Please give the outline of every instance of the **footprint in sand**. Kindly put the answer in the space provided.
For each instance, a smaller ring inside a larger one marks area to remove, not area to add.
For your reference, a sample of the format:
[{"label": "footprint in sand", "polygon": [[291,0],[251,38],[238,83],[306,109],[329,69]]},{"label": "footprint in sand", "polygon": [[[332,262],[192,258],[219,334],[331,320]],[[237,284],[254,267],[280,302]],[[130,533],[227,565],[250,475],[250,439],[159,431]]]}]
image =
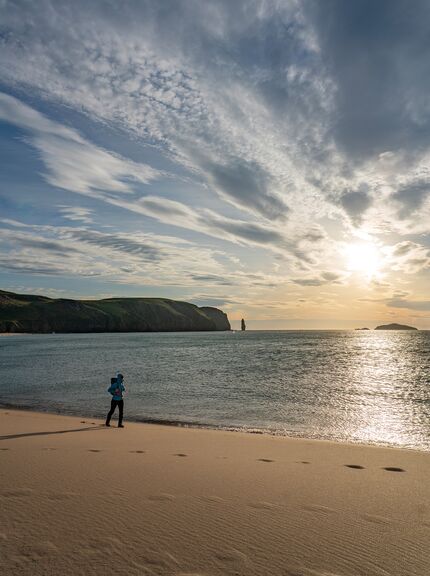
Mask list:
[{"label": "footprint in sand", "polygon": [[87,451],[94,453],[98,453],[102,451],[103,450],[95,449],[90,449]]},{"label": "footprint in sand", "polygon": [[303,571],[299,570],[290,569],[286,569],[285,574],[285,576],[305,576],[305,574]]},{"label": "footprint in sand", "polygon": [[383,469],[387,471],[394,472],[405,472],[405,470],[401,468],[397,467],[384,467]]},{"label": "footprint in sand", "polygon": [[261,458],[262,459],[258,459],[257,461],[262,462],[270,463],[275,461],[271,459]]},{"label": "footprint in sand", "polygon": [[310,462],[308,461],[295,461],[295,463],[306,464],[310,464]]},{"label": "footprint in sand", "polygon": [[53,554],[58,552],[58,548],[50,541],[44,541],[31,545],[27,545],[23,546],[20,550],[22,556],[29,560],[34,561],[40,560],[45,557]]},{"label": "footprint in sand", "polygon": [[231,564],[235,564],[239,563],[241,564],[246,563],[248,559],[245,554],[235,549],[225,550],[215,552],[215,557],[219,560],[226,563]]},{"label": "footprint in sand", "polygon": [[252,502],[248,504],[251,508],[262,510],[272,510],[276,508],[276,505],[272,503],[264,501],[259,501],[261,502]]},{"label": "footprint in sand", "polygon": [[360,465],[352,464],[348,464],[343,466],[354,469],[365,469],[365,467]]},{"label": "footprint in sand", "polygon": [[[168,552],[150,550],[150,551],[143,553],[139,558],[139,562],[131,562],[135,567],[143,569],[145,574],[149,573],[152,574],[159,573],[161,569],[164,574],[167,568],[168,573],[172,574],[172,570],[176,570],[180,564],[177,558]],[[153,567],[156,572],[155,573],[152,569]]]},{"label": "footprint in sand", "polygon": [[362,517],[365,520],[374,524],[387,525],[392,523],[392,521],[388,518],[381,516],[369,514],[363,514]]},{"label": "footprint in sand", "polygon": [[0,451],[8,451],[11,449],[7,448],[0,448]]},{"label": "footprint in sand", "polygon": [[78,494],[77,493],[69,492],[60,492],[58,493],[51,493],[47,495],[47,499],[54,501],[62,501],[71,499],[78,496]]},{"label": "footprint in sand", "polygon": [[336,510],[323,505],[313,504],[309,505],[306,505],[302,508],[307,511],[321,514],[326,515],[336,514],[337,512]]},{"label": "footprint in sand", "polygon": [[129,452],[131,453],[142,454],[146,452],[142,450],[133,450]]},{"label": "footprint in sand", "polygon": [[174,456],[181,457],[188,457],[188,455],[183,453],[176,453],[178,454],[174,454]]},{"label": "footprint in sand", "polygon": [[117,538],[116,540],[113,538],[108,536],[103,539],[95,538],[88,540],[85,545],[79,548],[79,552],[80,556],[87,557],[95,556],[97,555],[110,556],[115,548],[122,545],[121,539]]},{"label": "footprint in sand", "polygon": [[159,494],[155,494],[148,497],[149,500],[154,501],[173,501],[175,498],[175,496],[171,494],[165,493],[161,493]]},{"label": "footprint in sand", "polygon": [[213,495],[214,496],[208,495],[210,496],[202,496],[201,499],[207,502],[216,503],[222,503],[226,502],[226,500],[220,497]]}]

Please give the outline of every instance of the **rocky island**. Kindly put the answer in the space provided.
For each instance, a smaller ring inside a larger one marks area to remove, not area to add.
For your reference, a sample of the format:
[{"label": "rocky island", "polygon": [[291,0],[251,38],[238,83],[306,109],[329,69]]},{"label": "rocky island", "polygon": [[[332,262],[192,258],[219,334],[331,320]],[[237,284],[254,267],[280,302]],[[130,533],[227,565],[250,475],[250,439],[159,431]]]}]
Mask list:
[{"label": "rocky island", "polygon": [[227,315],[219,309],[211,307],[199,307],[190,303],[162,298],[113,298],[98,300],[90,300],[54,299],[38,295],[24,295],[0,290],[0,333],[53,333],[131,332],[184,331],[221,331],[230,330],[230,324]]},{"label": "rocky island", "polygon": [[374,330],[417,330],[417,328],[406,325],[399,324],[395,323],[391,323],[391,324],[377,326]]}]

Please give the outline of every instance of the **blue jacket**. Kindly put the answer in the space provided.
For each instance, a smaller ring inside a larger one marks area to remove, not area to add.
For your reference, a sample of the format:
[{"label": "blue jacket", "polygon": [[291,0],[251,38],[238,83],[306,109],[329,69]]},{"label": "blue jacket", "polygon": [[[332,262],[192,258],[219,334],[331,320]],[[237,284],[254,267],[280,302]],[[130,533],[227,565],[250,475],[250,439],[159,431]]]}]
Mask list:
[{"label": "blue jacket", "polygon": [[109,389],[108,387],[108,391],[111,395],[112,393],[113,400],[114,400],[118,401],[123,400],[123,392],[125,392],[125,386],[124,386],[122,378],[118,378],[118,375],[116,381],[116,382],[110,385]]}]

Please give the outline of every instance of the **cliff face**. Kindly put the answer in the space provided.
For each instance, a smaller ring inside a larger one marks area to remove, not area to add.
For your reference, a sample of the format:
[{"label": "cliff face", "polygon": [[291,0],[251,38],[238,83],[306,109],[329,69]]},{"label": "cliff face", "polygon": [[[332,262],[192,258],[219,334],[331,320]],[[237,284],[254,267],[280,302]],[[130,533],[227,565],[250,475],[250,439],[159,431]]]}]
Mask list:
[{"label": "cliff face", "polygon": [[[227,314],[216,308],[212,307],[201,307],[200,310],[214,322],[216,326],[216,330],[230,330],[230,324],[228,319]],[[228,326],[228,328],[225,327]]]},{"label": "cliff face", "polygon": [[0,291],[0,332],[32,333],[71,332],[77,333],[90,332],[140,332],[163,331],[199,331],[230,330],[230,325],[226,314],[215,308],[201,308],[189,303],[166,299],[150,298],[119,298],[91,301],[84,301],[64,299],[52,299],[41,296],[20,295],[8,292]]}]

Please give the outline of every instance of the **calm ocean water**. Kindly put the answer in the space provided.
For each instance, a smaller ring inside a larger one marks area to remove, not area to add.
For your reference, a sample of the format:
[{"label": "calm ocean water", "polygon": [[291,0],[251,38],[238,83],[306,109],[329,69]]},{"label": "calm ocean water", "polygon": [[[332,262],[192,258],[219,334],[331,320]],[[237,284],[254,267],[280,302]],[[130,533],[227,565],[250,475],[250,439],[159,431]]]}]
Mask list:
[{"label": "calm ocean water", "polygon": [[408,332],[312,331],[249,331],[239,332],[49,335],[25,335],[0,338],[1,404],[85,416],[105,416],[110,400],[107,390],[111,378],[118,370],[124,374],[127,388],[125,411],[127,419],[271,432],[284,435],[389,445],[430,450],[430,331]]}]

